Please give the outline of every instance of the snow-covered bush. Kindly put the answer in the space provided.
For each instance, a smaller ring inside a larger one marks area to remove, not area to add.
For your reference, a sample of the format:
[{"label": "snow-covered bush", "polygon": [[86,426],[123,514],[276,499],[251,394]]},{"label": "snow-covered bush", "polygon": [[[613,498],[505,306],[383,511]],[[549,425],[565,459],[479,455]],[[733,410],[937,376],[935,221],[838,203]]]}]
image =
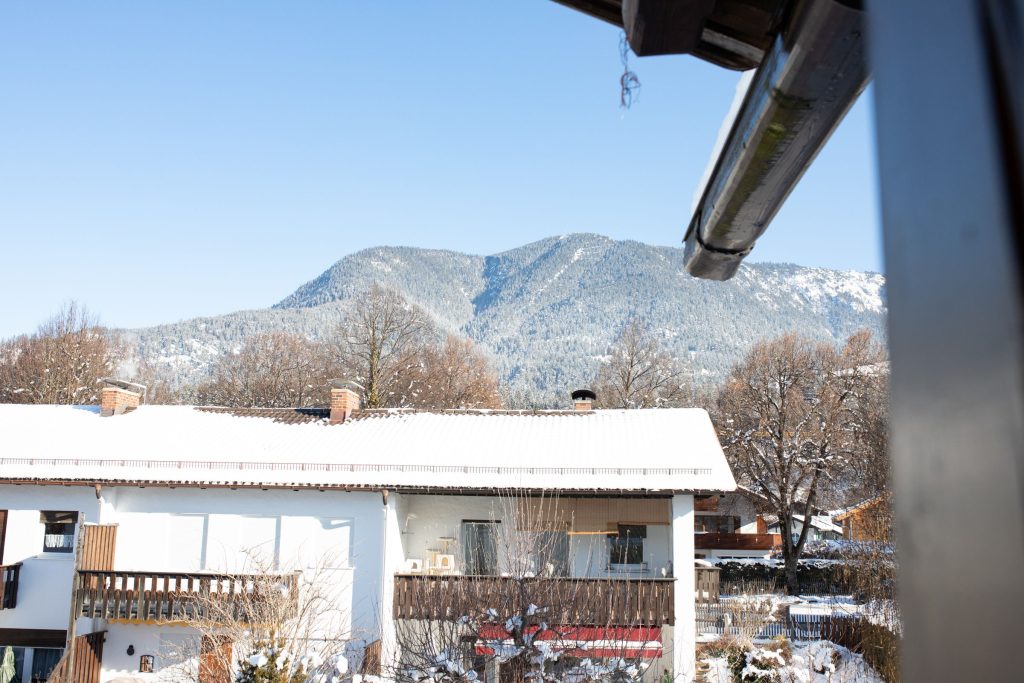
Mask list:
[{"label": "snow-covered bush", "polygon": [[863,656],[829,641],[817,641],[801,644],[790,644],[782,639],[768,644],[740,646],[735,640],[730,644],[705,646],[703,661],[708,670],[704,679],[709,683],[882,683],[886,680],[866,662]]},{"label": "snow-covered bush", "polygon": [[729,658],[729,663],[735,680],[741,683],[776,683],[780,681],[779,669],[787,664],[791,654],[791,650],[788,641],[783,638],[779,638],[766,645],[754,646],[744,651],[732,652]]},{"label": "snow-covered bush", "polygon": [[348,659],[341,653],[333,655],[326,661],[315,651],[304,653],[290,652],[284,639],[276,642],[256,642],[246,654],[239,654],[238,665],[235,677],[235,683],[340,683],[351,678]]},{"label": "snow-covered bush", "polygon": [[306,683],[309,662],[294,656],[280,642],[275,644],[267,643],[256,643],[248,655],[240,658],[238,670],[235,677],[235,683]]}]

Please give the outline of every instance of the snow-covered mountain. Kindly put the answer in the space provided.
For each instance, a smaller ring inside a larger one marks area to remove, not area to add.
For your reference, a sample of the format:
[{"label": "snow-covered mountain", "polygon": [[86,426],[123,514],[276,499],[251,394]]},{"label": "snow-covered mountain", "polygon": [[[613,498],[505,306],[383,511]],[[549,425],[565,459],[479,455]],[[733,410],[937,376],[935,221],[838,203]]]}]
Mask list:
[{"label": "snow-covered mountain", "polygon": [[142,356],[157,364],[171,364],[184,382],[203,377],[212,358],[238,347],[247,336],[272,329],[287,329],[318,338],[330,333],[348,301],[375,282],[398,290],[430,312],[442,326],[470,336],[486,349],[519,403],[562,405],[569,390],[588,383],[600,358],[629,316],[641,316],[657,329],[670,349],[692,363],[696,381],[717,381],[754,341],[793,330],[821,338],[839,340],[865,326],[882,335],[886,311],[884,278],[879,274],[774,264],[746,264],[732,281],[721,283],[693,279],[682,268],[682,249],[647,245],[589,234],[574,234],[549,238],[491,256],[476,256],[447,251],[397,247],[372,248],[347,256],[271,308],[197,319],[126,332]]}]

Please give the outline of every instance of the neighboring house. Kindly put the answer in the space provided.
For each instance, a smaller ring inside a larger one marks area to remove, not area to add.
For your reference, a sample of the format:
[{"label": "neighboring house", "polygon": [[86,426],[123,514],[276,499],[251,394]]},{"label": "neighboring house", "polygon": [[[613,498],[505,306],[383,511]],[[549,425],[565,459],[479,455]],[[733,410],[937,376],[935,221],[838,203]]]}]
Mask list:
[{"label": "neighboring house", "polygon": [[[376,643],[383,675],[397,658],[396,622],[438,618],[430,609],[470,585],[502,581],[512,562],[527,562],[537,577],[561,581],[592,597],[592,603],[627,607],[575,612],[568,625],[623,624],[642,614],[645,640],[638,651],[651,660],[651,681],[670,670],[678,681],[692,681],[695,670],[695,498],[735,490],[735,483],[706,412],[694,409],[592,411],[585,402],[568,411],[445,411],[359,410],[355,393],[334,387],[331,409],[241,409],[138,405],[140,396],[122,384],[103,388],[101,407],[0,405],[0,564],[3,568],[0,648],[14,645],[20,683],[45,680],[64,653],[70,623],[74,625],[75,683],[106,683],[114,679],[167,680],[175,664],[164,655],[168,647],[197,636],[184,619],[197,592],[222,584],[244,593],[254,578],[271,571],[288,591],[296,590],[313,566],[326,567],[338,609],[327,636],[347,641],[354,659]],[[528,530],[545,538],[545,552],[524,556],[500,541],[516,519],[531,519]],[[228,673],[205,670],[199,657],[199,677],[205,683],[228,683]],[[579,638],[606,642],[612,629],[578,629]]]},{"label": "neighboring house", "polygon": [[842,538],[857,541],[873,541],[888,542],[890,538],[892,519],[891,502],[888,495],[882,495],[861,502],[855,505],[833,513],[833,520],[842,526]]},{"label": "neighboring house", "polygon": [[738,558],[766,558],[770,556],[772,549],[781,543],[778,532],[769,529],[764,517],[758,510],[763,503],[758,495],[743,487],[739,487],[735,492],[709,496],[701,496],[696,499],[695,546],[698,558],[715,559]]},{"label": "neighboring house", "polygon": [[[807,537],[807,541],[839,540],[843,539],[843,529],[832,521],[831,517],[827,514],[811,515],[810,527]],[[791,532],[792,538],[797,539],[802,532],[806,517],[800,514],[794,514]],[[767,516],[766,520],[768,532],[779,535],[781,534],[781,524],[775,516]]]}]

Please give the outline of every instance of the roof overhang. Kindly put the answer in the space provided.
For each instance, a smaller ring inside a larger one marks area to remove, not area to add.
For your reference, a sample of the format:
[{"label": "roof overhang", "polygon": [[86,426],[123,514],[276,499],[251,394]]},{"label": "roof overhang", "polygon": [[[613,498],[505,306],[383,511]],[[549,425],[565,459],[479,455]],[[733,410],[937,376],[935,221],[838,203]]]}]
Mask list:
[{"label": "roof overhang", "polygon": [[[636,55],[686,53],[727,68],[757,69],[711,172],[685,234],[685,267],[692,276],[724,281],[732,277],[870,79],[865,57],[865,14],[859,0],[695,0],[686,3],[669,0],[555,0],[573,8],[623,27]],[[622,15],[615,20],[616,5]]]},{"label": "roof overhang", "polygon": [[279,482],[225,481],[191,481],[131,479],[59,478],[10,478],[0,478],[0,485],[27,486],[84,487],[100,490],[105,487],[144,488],[183,488],[206,489],[361,492],[370,493],[394,492],[413,495],[487,496],[511,494],[534,497],[587,498],[669,498],[676,495],[712,495],[724,492],[716,490],[668,490],[635,488],[601,489],[489,487],[390,485],[370,485],[298,482],[294,483]]},{"label": "roof overhang", "polygon": [[625,30],[633,52],[639,56],[674,54],[689,54],[720,67],[738,70],[750,70],[760,64],[783,20],[786,0],[631,0],[554,0],[559,3]]}]

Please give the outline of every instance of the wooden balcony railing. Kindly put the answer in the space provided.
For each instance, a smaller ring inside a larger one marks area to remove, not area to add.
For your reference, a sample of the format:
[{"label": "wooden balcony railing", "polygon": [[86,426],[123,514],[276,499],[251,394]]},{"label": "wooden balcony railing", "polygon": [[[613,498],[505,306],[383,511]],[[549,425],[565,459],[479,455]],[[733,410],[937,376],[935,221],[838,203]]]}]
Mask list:
[{"label": "wooden balcony railing", "polygon": [[0,565],[0,610],[5,609],[15,609],[17,602],[17,596],[21,563],[17,563],[9,565]]},{"label": "wooden balcony railing", "polygon": [[279,575],[141,572],[130,572],[106,570],[79,570],[79,586],[76,597],[77,608],[82,616],[145,621],[182,621],[201,618],[227,618],[244,620],[255,611],[253,605],[264,595],[275,600],[285,596],[293,606],[297,605],[299,572]]},{"label": "wooden balcony railing", "polygon": [[695,538],[695,548],[699,550],[706,549],[745,550],[769,550],[775,546],[781,544],[781,537],[777,534],[735,533],[696,533]]},{"label": "wooden balcony railing", "polygon": [[550,623],[602,626],[660,626],[674,624],[674,579],[560,578],[536,578],[520,579],[508,577],[444,575],[440,576],[400,574],[395,576],[393,609],[395,619],[455,620],[462,616],[493,608],[506,615],[517,613],[531,603],[546,607],[545,619]]}]

